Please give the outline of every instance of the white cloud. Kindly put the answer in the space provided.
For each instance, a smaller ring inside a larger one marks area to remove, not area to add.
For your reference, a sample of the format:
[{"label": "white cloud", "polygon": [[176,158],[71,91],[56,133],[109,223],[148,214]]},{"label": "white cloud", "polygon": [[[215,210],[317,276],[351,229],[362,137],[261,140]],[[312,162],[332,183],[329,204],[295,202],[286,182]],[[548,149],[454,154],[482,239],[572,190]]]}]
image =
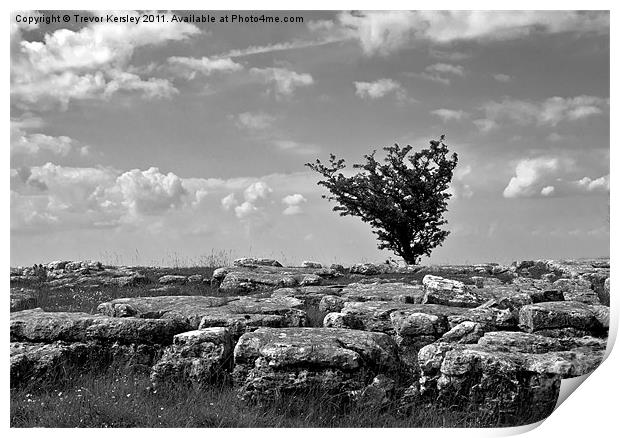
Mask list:
[{"label": "white cloud", "polygon": [[196,76],[199,73],[205,76],[209,76],[216,72],[235,72],[243,69],[242,65],[233,61],[229,58],[212,58],[204,57],[200,58],[182,57],[175,56],[168,58],[168,62],[176,73],[189,80],[193,80]]},{"label": "white cloud", "polygon": [[[264,181],[256,181],[248,186],[244,191],[243,194],[245,201],[239,205],[234,207],[234,211],[237,218],[242,219],[248,219],[262,212],[273,191]],[[229,202],[232,207],[232,203],[230,200]]]},{"label": "white cloud", "polygon": [[246,201],[241,204],[242,205],[237,206],[234,208],[236,217],[240,219],[242,219],[246,218],[250,216],[258,211],[257,207],[253,204],[250,202]]},{"label": "white cloud", "polygon": [[[146,46],[162,45],[170,41],[177,41],[185,39],[200,32],[196,26],[186,23],[141,23],[137,24],[129,23],[97,23],[88,25],[78,30],[61,29],[45,34],[42,41],[21,41],[11,64],[12,79],[11,93],[22,105],[31,106],[59,103],[65,107],[72,100],[107,98],[121,90],[139,92],[148,98],[169,97],[176,91],[168,80],[156,78],[144,79],[132,72],[133,68],[129,64],[136,49]],[[128,11],[123,14],[138,15],[138,13]]]},{"label": "white cloud", "polygon": [[228,211],[238,205],[238,203],[234,194],[235,193],[232,193],[221,199],[221,204],[224,209],[224,210]]},{"label": "white cloud", "polygon": [[288,215],[295,215],[300,214],[303,212],[302,208],[302,204],[307,202],[306,198],[301,194],[297,193],[297,194],[288,195],[282,198],[282,203],[286,205],[286,207],[281,214]]},{"label": "white cloud", "polygon": [[350,36],[358,40],[364,52],[368,55],[387,55],[398,50],[414,46],[417,40],[426,40],[436,43],[445,44],[460,40],[477,40],[486,41],[522,38],[534,33],[589,32],[604,33],[609,31],[609,12],[548,11],[378,11],[376,12],[347,12],[339,14],[339,24],[348,30]]},{"label": "white cloud", "polygon": [[[41,166],[15,168],[10,170],[11,204],[11,229],[15,231],[40,232],[51,232],[56,229],[95,229],[103,227],[130,230],[138,228],[148,233],[161,232],[169,227],[170,232],[189,232],[193,229],[207,230],[211,226],[205,216],[223,214],[222,210],[232,212],[247,225],[261,226],[269,222],[277,211],[274,207],[272,186],[279,189],[278,198],[284,196],[283,190],[296,193],[318,192],[314,176],[306,172],[290,174],[271,174],[261,178],[251,177],[226,179],[204,178],[183,178],[172,173],[163,173],[156,168],[144,170],[135,169],[123,172],[113,168],[95,167],[69,167],[48,163]],[[220,205],[224,208],[213,208]]]},{"label": "white cloud", "polygon": [[[601,114],[609,106],[609,100],[599,97],[582,95],[570,98],[553,97],[540,101],[529,101],[513,99],[505,99],[500,102],[491,101],[484,104],[481,108],[485,115],[484,120],[489,120],[496,123],[504,121],[513,122],[523,126],[529,125],[554,126],[563,121],[574,121],[587,118],[597,114]],[[486,122],[482,123],[478,127],[484,131]]]},{"label": "white cloud", "polygon": [[245,112],[233,116],[235,123],[239,128],[255,130],[264,130],[270,128],[276,120],[276,117],[264,112]]},{"label": "white cloud", "polygon": [[122,174],[117,178],[115,186],[112,190],[119,190],[122,195],[122,203],[128,208],[130,213],[135,215],[142,214],[150,215],[160,213],[168,209],[181,206],[183,199],[187,194],[180,177],[170,172],[164,175],[156,167],[152,167],[145,171],[134,169]]},{"label": "white cloud", "polygon": [[544,196],[549,196],[553,194],[555,190],[554,186],[546,186],[542,188],[540,193]]},{"label": "white cloud", "polygon": [[519,197],[532,196],[540,192],[540,186],[550,175],[554,175],[560,168],[560,160],[556,158],[540,157],[532,159],[524,159],[518,162],[515,169],[515,176],[513,176],[504,190],[502,195],[506,198],[515,198]]},{"label": "white cloud", "polygon": [[377,99],[384,97],[389,94],[393,94],[400,99],[404,98],[406,94],[401,84],[391,79],[382,78],[372,82],[354,82],[356,90],[356,95],[362,98]]},{"label": "white cloud", "polygon": [[465,111],[461,110],[453,110],[443,108],[431,111],[431,113],[441,118],[445,122],[452,120],[460,120],[464,118],[468,115]]},{"label": "white cloud", "polygon": [[251,68],[250,73],[264,82],[273,85],[276,97],[288,97],[292,96],[296,88],[309,86],[313,84],[314,81],[311,75],[306,73],[298,73],[285,68],[277,67],[269,67],[267,68]]},{"label": "white cloud", "polygon": [[504,83],[510,82],[512,79],[512,77],[506,74],[500,73],[496,74],[494,74],[493,77],[496,81]]},{"label": "white cloud", "polygon": [[584,177],[577,181],[577,185],[582,188],[589,192],[602,192],[609,191],[610,185],[609,175],[605,175],[600,177],[593,180],[588,177]]},{"label": "white cloud", "polygon": [[72,139],[65,136],[55,137],[42,134],[26,134],[24,133],[17,138],[11,140],[11,154],[26,154],[35,155],[44,150],[50,151],[52,153],[58,155],[65,156],[72,150]]},{"label": "white cloud", "polygon": [[273,191],[265,182],[261,181],[257,181],[246,188],[244,192],[244,196],[245,200],[251,202],[255,202],[261,199],[266,199]]}]

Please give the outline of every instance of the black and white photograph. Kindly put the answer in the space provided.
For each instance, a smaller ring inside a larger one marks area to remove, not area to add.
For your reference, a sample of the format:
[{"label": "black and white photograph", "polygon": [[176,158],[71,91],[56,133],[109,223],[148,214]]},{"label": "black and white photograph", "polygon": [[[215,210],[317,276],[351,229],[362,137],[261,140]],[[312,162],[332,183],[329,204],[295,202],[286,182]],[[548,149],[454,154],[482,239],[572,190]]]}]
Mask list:
[{"label": "black and white photograph", "polygon": [[10,218],[10,390],[10,428],[508,428],[536,424],[554,414],[564,382],[594,373],[611,349],[610,298],[610,10],[344,10],[241,10],[178,10],[148,10],[10,10]]}]

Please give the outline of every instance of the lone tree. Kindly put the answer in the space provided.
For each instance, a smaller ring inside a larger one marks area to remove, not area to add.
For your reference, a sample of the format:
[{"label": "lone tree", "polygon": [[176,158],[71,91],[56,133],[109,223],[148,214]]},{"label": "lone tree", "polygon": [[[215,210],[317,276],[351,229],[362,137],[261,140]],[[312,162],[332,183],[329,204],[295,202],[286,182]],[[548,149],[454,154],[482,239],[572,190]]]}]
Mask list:
[{"label": "lone tree", "polygon": [[346,167],[344,159],[338,159],[330,153],[329,165],[323,165],[320,160],[306,165],[324,177],[318,184],[327,188],[332,195],[322,197],[337,203],[333,210],[344,216],[357,216],[372,226],[379,241],[378,248],[390,250],[400,256],[409,264],[417,264],[422,255],[430,256],[432,250],[444,241],[450,232],[440,228],[448,222],[442,218],[447,209],[447,202],[451,196],[447,191],[458,160],[456,152],[449,156],[444,134],[438,140],[430,140],[430,149],[423,149],[408,156],[412,149],[411,145],[401,148],[398,144],[383,148],[387,154],[383,164],[375,159],[376,150],[365,156],[366,164],[354,164],[353,168],[363,171],[347,178],[341,171]]}]

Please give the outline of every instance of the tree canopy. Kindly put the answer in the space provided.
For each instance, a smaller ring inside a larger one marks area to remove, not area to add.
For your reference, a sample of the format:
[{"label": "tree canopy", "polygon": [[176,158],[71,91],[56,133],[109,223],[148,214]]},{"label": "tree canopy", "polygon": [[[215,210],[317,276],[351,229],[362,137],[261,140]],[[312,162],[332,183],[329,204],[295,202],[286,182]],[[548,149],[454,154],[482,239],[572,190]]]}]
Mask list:
[{"label": "tree canopy", "polygon": [[375,158],[376,150],[364,157],[365,163],[352,165],[361,172],[346,177],[341,171],[346,168],[345,160],[330,154],[329,164],[325,165],[319,160],[305,164],[324,177],[318,184],[328,189],[331,194],[322,197],[338,204],[332,208],[342,216],[355,216],[370,224],[379,241],[378,248],[391,250],[410,264],[417,264],[423,255],[430,256],[432,250],[443,243],[449,232],[440,228],[448,222],[442,217],[447,210],[447,202],[451,196],[448,190],[458,159],[456,152],[450,156],[443,134],[439,140],[430,140],[430,147],[410,154],[413,148],[409,145],[401,148],[398,144],[382,149],[387,153],[382,163]]}]

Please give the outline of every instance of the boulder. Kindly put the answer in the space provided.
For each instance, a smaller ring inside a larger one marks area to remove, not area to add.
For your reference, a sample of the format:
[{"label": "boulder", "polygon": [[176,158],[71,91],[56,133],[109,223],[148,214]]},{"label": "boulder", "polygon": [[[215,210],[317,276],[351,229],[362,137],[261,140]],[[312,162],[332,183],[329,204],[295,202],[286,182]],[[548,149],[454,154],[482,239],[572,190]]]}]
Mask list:
[{"label": "boulder", "polygon": [[[436,343],[423,347],[418,354],[420,371],[419,392],[422,397],[429,397],[462,409],[474,408],[483,416],[491,416],[513,424],[524,424],[542,419],[551,413],[556,403],[562,378],[575,377],[591,371],[602,361],[604,351],[585,347],[570,351],[552,351],[536,354],[529,353],[534,350],[543,351],[558,346],[539,339],[534,340],[534,346],[528,345],[527,341],[515,338],[513,345],[504,345],[502,349],[492,344],[467,345],[451,343]],[[519,351],[522,346],[527,352]]]},{"label": "boulder", "polygon": [[473,287],[464,285],[462,282],[431,275],[426,275],[423,280],[425,292],[422,302],[426,304],[437,304],[456,307],[467,307],[471,308],[476,307],[485,302],[487,298],[480,296]]},{"label": "boulder", "polygon": [[322,279],[319,275],[313,274],[305,274],[307,275],[303,275],[303,276],[299,282],[299,285],[303,287],[306,286],[315,286],[321,284],[322,280]]},{"label": "boulder", "polygon": [[273,259],[263,258],[243,257],[245,258],[238,258],[233,261],[233,265],[239,267],[267,266],[282,267],[282,265],[277,261]]},{"label": "boulder", "polygon": [[10,324],[11,341],[44,342],[50,343],[58,341],[75,342],[84,342],[92,340],[111,342],[149,344],[171,344],[173,335],[187,330],[187,325],[177,320],[158,320],[138,318],[117,318],[100,315],[93,315],[77,312],[45,312],[41,308],[12,313]]},{"label": "boulder", "polygon": [[322,328],[290,328],[284,329],[262,328],[251,333],[247,333],[240,338],[234,350],[235,367],[233,376],[239,388],[239,393],[242,399],[262,402],[273,400],[284,394],[308,390],[317,390],[341,397],[352,396],[355,392],[366,388],[380,373],[390,378],[396,376],[399,368],[397,348],[393,340],[386,334],[344,329]]},{"label": "boulder", "polygon": [[182,285],[186,283],[187,281],[187,277],[182,275],[165,275],[161,277],[158,279],[159,284],[166,285]]},{"label": "boulder", "polygon": [[160,297],[123,298],[99,305],[98,311],[107,315],[122,316],[136,316],[142,318],[151,318],[176,319],[187,325],[188,329],[195,329],[211,327],[228,327],[233,335],[237,337],[244,333],[262,326],[273,327],[296,327],[306,325],[306,315],[302,308],[304,304],[301,300],[289,297],[265,298],[241,297],[168,296]]},{"label": "boulder", "polygon": [[64,270],[65,266],[69,263],[71,262],[67,261],[54,261],[47,264],[46,268],[51,271],[58,270]]},{"label": "boulder", "polygon": [[36,307],[37,303],[37,291],[33,289],[14,287],[10,288],[10,311],[13,312],[23,310],[31,309]]},{"label": "boulder", "polygon": [[577,301],[589,304],[600,304],[600,300],[593,288],[591,282],[582,278],[572,278],[570,279],[559,279],[553,283],[553,288],[559,291],[563,294],[564,300],[571,301]]},{"label": "boulder", "polygon": [[220,291],[226,293],[250,293],[283,287],[295,287],[299,285],[301,278],[291,275],[266,272],[239,271],[235,271],[227,274],[224,278],[219,286]]},{"label": "boulder", "polygon": [[302,267],[309,268],[319,268],[319,269],[323,267],[321,263],[316,262],[312,261],[303,261],[301,265]]},{"label": "boulder", "polygon": [[345,301],[399,301],[405,303],[420,304],[424,295],[423,287],[399,282],[375,282],[373,283],[352,283],[345,286],[340,295]]},{"label": "boulder", "polygon": [[603,305],[609,306],[610,304],[610,278],[606,278],[608,279],[605,279],[603,287],[599,295],[600,300]]},{"label": "boulder", "polygon": [[188,383],[200,385],[210,383],[219,378],[225,378],[226,373],[232,370],[233,339],[228,329],[221,327],[212,327],[178,334],[174,336],[173,344],[166,348],[160,360],[153,366],[150,377],[155,387],[163,382],[169,382]]},{"label": "boulder", "polygon": [[99,363],[99,352],[95,345],[80,342],[70,343],[62,342],[46,343],[12,342],[10,346],[10,388],[18,387],[28,384],[35,384],[42,381],[49,382],[68,376],[77,368]]},{"label": "boulder", "polygon": [[12,313],[10,320],[10,337],[12,341],[47,342],[62,341],[75,342],[86,341],[86,329],[91,325],[97,322],[109,319],[101,315],[93,315],[77,312],[73,313],[69,312],[46,312],[39,308],[27,310]]},{"label": "boulder", "polygon": [[356,264],[351,266],[349,270],[351,274],[370,275],[376,275],[383,274],[391,272],[391,266],[384,264],[360,263],[362,264]]},{"label": "boulder", "polygon": [[347,301],[346,299],[338,296],[325,295],[327,296],[322,297],[319,303],[319,311],[324,312],[340,312],[344,306]]},{"label": "boulder", "polygon": [[550,302],[533,304],[522,307],[519,313],[519,325],[522,330],[529,332],[538,332],[543,330],[556,329],[574,329],[587,332],[593,334],[602,334],[605,328],[597,318],[596,308],[592,306],[576,301],[567,301],[563,302]]},{"label": "boulder", "polygon": [[454,342],[464,344],[476,344],[484,334],[484,327],[481,323],[470,321],[463,321],[452,328],[441,336],[439,341],[444,342]]}]

